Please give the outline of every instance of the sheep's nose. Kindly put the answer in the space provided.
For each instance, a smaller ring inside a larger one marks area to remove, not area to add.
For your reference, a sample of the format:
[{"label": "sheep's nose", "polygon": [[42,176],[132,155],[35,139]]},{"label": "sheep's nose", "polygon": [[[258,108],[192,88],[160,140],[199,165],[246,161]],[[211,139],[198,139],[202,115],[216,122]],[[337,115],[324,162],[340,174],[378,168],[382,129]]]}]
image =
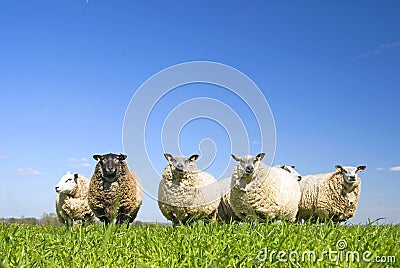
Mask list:
[{"label": "sheep's nose", "polygon": [[253,172],[254,168],[255,167],[249,166],[247,167],[246,168],[246,172],[250,173]]},{"label": "sheep's nose", "polygon": [[298,180],[299,182],[302,178],[302,176],[298,176]]},{"label": "sheep's nose", "polygon": [[59,187],[57,185],[55,188],[56,193],[57,192],[59,191]]},{"label": "sheep's nose", "polygon": [[352,180],[355,180],[355,176],[350,176],[351,181]]},{"label": "sheep's nose", "polygon": [[183,169],[183,164],[177,164],[177,168],[182,169]]}]

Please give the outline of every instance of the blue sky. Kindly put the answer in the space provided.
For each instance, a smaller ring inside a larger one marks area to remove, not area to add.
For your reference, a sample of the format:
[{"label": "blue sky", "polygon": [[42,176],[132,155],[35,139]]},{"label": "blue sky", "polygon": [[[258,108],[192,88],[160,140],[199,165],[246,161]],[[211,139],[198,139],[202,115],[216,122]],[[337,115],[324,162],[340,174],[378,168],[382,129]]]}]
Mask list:
[{"label": "blue sky", "polygon": [[[396,190],[400,187],[400,127],[398,121],[400,110],[400,3],[396,1],[330,1],[259,1],[248,3],[241,1],[218,2],[212,1],[189,1],[148,2],[95,0],[55,1],[1,1],[0,6],[0,114],[0,180],[3,186],[0,190],[0,217],[40,216],[45,212],[54,212],[54,186],[66,171],[78,172],[90,177],[94,168],[93,154],[122,151],[122,129],[126,110],[132,97],[141,84],[153,75],[169,66],[190,61],[206,61],[219,62],[240,70],[256,83],[270,105],[276,123],[276,141],[275,164],[294,164],[303,175],[333,171],[335,165],[366,165],[367,169],[360,174],[363,185],[358,210],[352,222],[361,223],[383,217],[389,222],[400,222],[400,198]],[[180,88],[164,98],[149,119],[149,128],[154,130],[151,137],[160,139],[160,122],[179,102],[195,97],[209,97],[222,101],[235,108],[245,122],[251,117],[241,101],[211,85],[192,85]],[[216,162],[207,170],[217,176],[229,161],[230,148],[223,129],[206,120],[197,120],[183,127],[179,143],[184,154],[199,153],[199,140],[211,137],[217,147]],[[146,195],[137,220],[165,221],[152,198]],[[148,149],[155,168],[160,172],[165,164],[160,145],[156,144]],[[214,147],[205,144],[202,153]],[[147,174],[139,174],[143,181]],[[251,146],[252,153],[259,153]],[[145,126],[138,126],[140,132]]]}]

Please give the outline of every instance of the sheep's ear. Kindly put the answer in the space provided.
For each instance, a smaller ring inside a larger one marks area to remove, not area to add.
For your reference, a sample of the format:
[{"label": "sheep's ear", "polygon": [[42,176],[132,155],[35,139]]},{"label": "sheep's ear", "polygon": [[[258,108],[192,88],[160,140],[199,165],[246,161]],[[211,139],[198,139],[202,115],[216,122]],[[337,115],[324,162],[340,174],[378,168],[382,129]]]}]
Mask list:
[{"label": "sheep's ear", "polygon": [[77,180],[79,175],[76,173],[74,175],[74,180],[76,184],[77,182]]},{"label": "sheep's ear", "polygon": [[285,169],[285,165],[283,165],[279,167],[282,169]]},{"label": "sheep's ear", "polygon": [[121,153],[118,157],[119,160],[125,160],[127,157],[127,155]]},{"label": "sheep's ear", "polygon": [[93,157],[96,161],[100,161],[101,159],[101,155],[93,155]]},{"label": "sheep's ear", "polygon": [[171,162],[174,158],[171,154],[165,153],[164,155],[167,160],[167,161]]},{"label": "sheep's ear", "polygon": [[232,158],[237,161],[239,162],[240,161],[240,157],[237,156],[233,154],[231,154]]},{"label": "sheep's ear", "polygon": [[294,165],[291,166],[294,170],[295,166]]},{"label": "sheep's ear", "polygon": [[365,166],[358,166],[356,172],[360,172],[362,171],[367,167]]},{"label": "sheep's ear", "polygon": [[198,154],[195,154],[191,156],[190,155],[189,159],[192,163],[193,162],[197,160],[199,156]]},{"label": "sheep's ear", "polygon": [[266,153],[260,153],[256,156],[256,160],[259,161],[260,161],[264,158],[265,154]]},{"label": "sheep's ear", "polygon": [[342,166],[338,165],[335,166],[335,167],[338,173],[339,172],[343,172],[343,170]]}]

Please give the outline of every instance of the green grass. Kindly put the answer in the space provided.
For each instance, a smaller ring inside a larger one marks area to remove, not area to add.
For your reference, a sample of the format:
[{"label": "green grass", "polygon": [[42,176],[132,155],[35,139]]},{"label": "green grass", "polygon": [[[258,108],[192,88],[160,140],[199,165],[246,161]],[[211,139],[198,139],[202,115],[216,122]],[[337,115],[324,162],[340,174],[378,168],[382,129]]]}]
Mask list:
[{"label": "green grass", "polygon": [[[189,226],[180,226],[176,227],[155,225],[147,226],[116,226],[112,225],[108,228],[98,225],[83,227],[76,226],[67,233],[64,227],[44,226],[24,226],[0,224],[0,267],[272,267],[400,267],[400,225],[336,226],[332,224],[318,225],[277,223],[257,224],[253,223],[235,224],[209,223],[198,222]],[[360,260],[351,260],[353,252],[358,252]],[[376,263],[378,255],[381,260],[386,257],[386,263]],[[362,254],[366,254],[367,261],[362,261]],[[316,257],[313,261],[310,251],[314,252]],[[389,256],[395,256],[396,260],[389,260]],[[340,244],[341,240],[345,240],[347,245]]]}]

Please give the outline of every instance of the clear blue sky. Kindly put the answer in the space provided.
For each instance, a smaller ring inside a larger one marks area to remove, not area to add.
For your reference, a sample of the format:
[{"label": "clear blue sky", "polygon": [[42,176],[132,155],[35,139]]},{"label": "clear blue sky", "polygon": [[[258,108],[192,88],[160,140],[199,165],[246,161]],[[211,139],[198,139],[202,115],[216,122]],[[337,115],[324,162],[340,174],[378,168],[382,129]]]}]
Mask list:
[{"label": "clear blue sky", "polygon": [[[126,109],[137,88],[151,76],[167,67],[183,62],[200,60],[224,63],[241,71],[251,78],[262,91],[272,110],[276,126],[276,147],[275,164],[294,164],[303,175],[333,171],[336,164],[349,165],[366,165],[367,169],[360,174],[363,185],[358,210],[352,222],[361,223],[383,217],[389,222],[400,222],[400,144],[399,105],[400,87],[400,2],[396,1],[301,1],[225,1],[189,1],[147,2],[90,0],[60,1],[1,1],[0,6],[0,125],[0,217],[40,216],[45,212],[54,212],[54,186],[66,171],[77,172],[90,177],[96,163],[92,158],[93,154],[122,151],[122,127]],[[213,138],[222,162],[229,161],[230,145],[225,143],[227,135],[221,129],[206,121],[195,121],[183,129],[180,143],[185,154],[199,153],[198,142],[209,135],[199,136],[204,128],[217,135]],[[154,200],[146,196],[137,220],[164,221]],[[229,95],[209,89],[203,89],[201,96],[214,98],[231,104]],[[150,149],[157,170],[161,170],[166,163],[159,148]],[[217,163],[208,170],[216,176],[223,171]],[[163,116],[174,106],[162,105],[158,108]],[[183,101],[192,96],[187,89],[181,96]],[[157,115],[148,122],[158,123]],[[148,126],[160,131],[160,125]],[[147,174],[139,174],[144,181]],[[138,126],[140,132],[145,126]]]}]

